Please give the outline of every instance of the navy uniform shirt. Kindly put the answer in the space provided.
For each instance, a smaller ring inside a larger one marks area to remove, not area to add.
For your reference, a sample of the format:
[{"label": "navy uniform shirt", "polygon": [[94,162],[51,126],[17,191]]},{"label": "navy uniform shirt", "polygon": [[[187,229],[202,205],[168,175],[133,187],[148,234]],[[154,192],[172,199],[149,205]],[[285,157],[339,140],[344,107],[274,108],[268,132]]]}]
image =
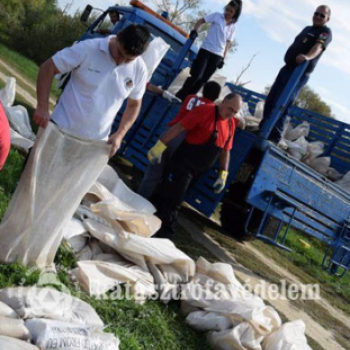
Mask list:
[{"label": "navy uniform shirt", "polygon": [[[308,26],[296,37],[294,42],[288,49],[285,55],[285,62],[288,68],[294,68],[298,65],[295,60],[299,54],[307,54],[316,43],[321,43],[324,51],[332,40],[332,34],[331,29],[326,26],[318,27],[312,26]],[[317,63],[323,52],[321,52],[317,57],[310,61],[309,65],[305,73],[311,73],[314,69]]]}]

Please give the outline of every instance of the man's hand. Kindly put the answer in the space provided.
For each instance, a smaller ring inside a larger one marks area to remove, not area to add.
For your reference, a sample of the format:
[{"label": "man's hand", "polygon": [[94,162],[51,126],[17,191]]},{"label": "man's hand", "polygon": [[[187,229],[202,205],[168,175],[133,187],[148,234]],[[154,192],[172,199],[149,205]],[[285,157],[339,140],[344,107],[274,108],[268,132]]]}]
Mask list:
[{"label": "man's hand", "polygon": [[180,99],[174,95],[169,92],[170,91],[165,90],[162,95],[162,97],[166,99],[170,102],[173,103],[173,102],[177,102],[181,103],[182,102],[181,99]]},{"label": "man's hand", "polygon": [[34,111],[33,120],[37,125],[45,129],[48,123],[51,118],[51,116],[48,110],[48,109],[37,106],[36,110]]},{"label": "man's hand", "polygon": [[154,146],[150,149],[147,155],[148,158],[151,164],[160,164],[162,155],[165,150],[166,150],[167,146],[160,140],[158,140]]},{"label": "man's hand", "polygon": [[224,170],[220,170],[218,179],[216,181],[214,184],[214,192],[216,193],[220,193],[224,188],[225,187],[228,175],[228,171]]},{"label": "man's hand", "polygon": [[219,63],[218,63],[217,67],[218,69],[222,69],[223,68],[225,61],[224,63],[224,59],[223,57]]},{"label": "man's hand", "polygon": [[189,35],[189,37],[191,40],[195,40],[198,36],[198,34],[197,30],[193,29],[193,31],[192,29]]},{"label": "man's hand", "polygon": [[107,143],[111,145],[111,148],[109,156],[110,158],[114,156],[119,149],[121,145],[122,141],[122,138],[120,137],[115,133],[111,135],[108,140]]},{"label": "man's hand", "polygon": [[309,59],[309,57],[308,56],[303,54],[299,54],[296,58],[296,62],[298,65],[304,62],[304,61],[308,61]]}]

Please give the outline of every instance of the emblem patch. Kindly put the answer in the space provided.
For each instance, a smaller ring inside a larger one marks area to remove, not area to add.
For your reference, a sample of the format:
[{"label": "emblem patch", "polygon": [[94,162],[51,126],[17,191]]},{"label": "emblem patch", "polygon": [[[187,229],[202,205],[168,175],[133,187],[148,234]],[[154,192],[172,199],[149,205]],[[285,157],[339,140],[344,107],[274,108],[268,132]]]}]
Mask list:
[{"label": "emblem patch", "polygon": [[133,88],[133,82],[131,78],[127,78],[124,80],[126,88],[129,89]]},{"label": "emblem patch", "polygon": [[328,35],[327,33],[322,33],[321,35],[320,33],[319,40],[325,41],[327,39]]}]

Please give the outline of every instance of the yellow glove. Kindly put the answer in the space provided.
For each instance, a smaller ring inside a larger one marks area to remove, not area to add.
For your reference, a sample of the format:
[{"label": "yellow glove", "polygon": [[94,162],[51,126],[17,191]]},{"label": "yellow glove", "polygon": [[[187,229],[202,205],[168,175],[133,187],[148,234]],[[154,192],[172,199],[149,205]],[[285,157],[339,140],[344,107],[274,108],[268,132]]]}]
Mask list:
[{"label": "yellow glove", "polygon": [[149,150],[147,156],[151,164],[160,164],[162,155],[165,150],[166,150],[167,146],[160,140],[158,140],[154,146]]},{"label": "yellow glove", "polygon": [[224,189],[227,179],[228,175],[228,171],[224,170],[220,170],[218,179],[216,181],[214,184],[214,191],[215,193],[219,193]]}]

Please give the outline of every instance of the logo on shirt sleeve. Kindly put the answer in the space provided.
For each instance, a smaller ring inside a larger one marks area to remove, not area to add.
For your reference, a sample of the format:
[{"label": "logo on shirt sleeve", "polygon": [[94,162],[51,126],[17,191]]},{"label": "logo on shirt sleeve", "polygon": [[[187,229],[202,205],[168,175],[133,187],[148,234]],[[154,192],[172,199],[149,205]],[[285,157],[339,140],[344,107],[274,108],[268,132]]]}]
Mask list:
[{"label": "logo on shirt sleeve", "polygon": [[325,41],[327,39],[328,35],[328,33],[321,33],[318,39],[318,40],[323,41]]},{"label": "logo on shirt sleeve", "polygon": [[124,80],[125,86],[128,90],[132,89],[134,85],[132,80],[131,78],[127,78]]}]

